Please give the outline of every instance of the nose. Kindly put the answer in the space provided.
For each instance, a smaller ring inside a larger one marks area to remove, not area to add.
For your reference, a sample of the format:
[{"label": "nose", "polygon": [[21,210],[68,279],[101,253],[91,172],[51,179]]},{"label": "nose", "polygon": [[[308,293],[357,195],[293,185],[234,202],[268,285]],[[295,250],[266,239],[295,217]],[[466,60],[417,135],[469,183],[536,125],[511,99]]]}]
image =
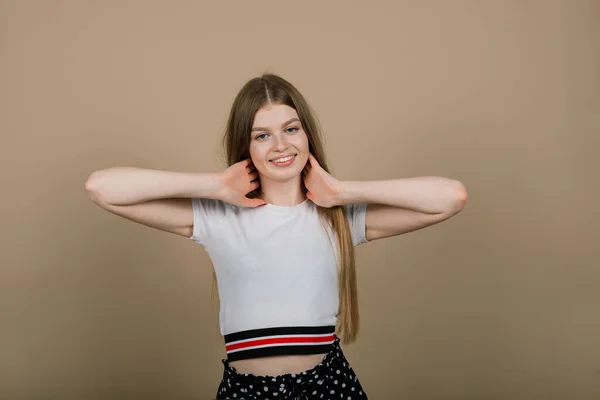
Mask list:
[{"label": "nose", "polygon": [[279,151],[283,151],[287,149],[288,145],[287,140],[284,135],[275,135],[274,148],[274,150]]}]

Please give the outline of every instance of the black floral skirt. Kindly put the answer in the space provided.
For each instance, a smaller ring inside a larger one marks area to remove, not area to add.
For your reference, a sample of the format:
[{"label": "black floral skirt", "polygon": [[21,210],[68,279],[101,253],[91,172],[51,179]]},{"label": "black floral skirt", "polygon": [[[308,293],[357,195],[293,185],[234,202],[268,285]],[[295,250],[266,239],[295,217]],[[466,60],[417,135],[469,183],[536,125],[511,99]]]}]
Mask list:
[{"label": "black floral skirt", "polygon": [[276,376],[257,376],[250,374],[242,374],[230,365],[227,360],[223,360],[224,368],[223,377],[218,389],[216,399],[247,400],[261,400],[265,399],[274,400],[290,400],[294,399],[301,400],[324,399],[363,400],[367,397],[359,381],[344,355],[339,345],[339,338],[336,338],[331,350],[318,365],[311,369],[298,374],[288,374]]}]

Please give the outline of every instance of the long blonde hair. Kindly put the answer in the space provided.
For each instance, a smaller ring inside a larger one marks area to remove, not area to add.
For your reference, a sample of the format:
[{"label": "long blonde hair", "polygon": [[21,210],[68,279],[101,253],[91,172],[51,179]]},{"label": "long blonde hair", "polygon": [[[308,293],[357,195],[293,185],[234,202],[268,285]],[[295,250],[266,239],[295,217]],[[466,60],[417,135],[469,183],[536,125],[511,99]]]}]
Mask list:
[{"label": "long blonde hair", "polygon": [[[256,112],[263,106],[269,104],[283,104],[295,109],[308,138],[309,150],[324,170],[329,172],[326,161],[323,147],[322,132],[316,115],[303,96],[291,83],[276,75],[268,73],[248,81],[237,94],[231,108],[222,143],[225,149],[226,163],[230,166],[249,157],[250,133]],[[338,318],[337,334],[344,343],[349,343],[355,340],[359,326],[359,318],[354,250],[350,228],[342,205],[328,208],[317,206],[317,210],[321,220],[328,224],[335,236],[338,250],[339,292],[340,307]],[[247,195],[249,197],[258,197],[261,188]],[[216,277],[213,270],[213,294],[219,294],[215,291],[216,285]]]}]

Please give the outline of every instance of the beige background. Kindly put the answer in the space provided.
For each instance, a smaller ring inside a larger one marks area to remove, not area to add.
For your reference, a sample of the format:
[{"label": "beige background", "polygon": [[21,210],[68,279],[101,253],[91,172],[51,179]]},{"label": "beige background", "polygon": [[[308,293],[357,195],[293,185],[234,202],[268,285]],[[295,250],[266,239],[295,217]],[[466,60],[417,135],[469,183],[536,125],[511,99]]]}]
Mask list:
[{"label": "beige background", "polygon": [[214,305],[210,300],[211,264],[201,245],[132,223],[101,210],[87,199],[83,184],[92,170],[121,165],[184,171],[219,171],[222,167],[219,140],[232,99],[245,81],[265,71],[277,72],[295,84],[315,107],[325,129],[332,173],[340,179],[367,180],[436,174],[462,180],[470,194],[468,205],[461,214],[443,224],[407,235],[362,245],[357,250],[363,330],[357,343],[344,349],[372,399],[600,399],[600,260],[597,243],[600,100],[600,1],[466,1],[338,2],[50,1],[0,1],[0,107],[2,194],[0,305],[0,399],[207,399],[214,395],[222,370],[223,353]]}]

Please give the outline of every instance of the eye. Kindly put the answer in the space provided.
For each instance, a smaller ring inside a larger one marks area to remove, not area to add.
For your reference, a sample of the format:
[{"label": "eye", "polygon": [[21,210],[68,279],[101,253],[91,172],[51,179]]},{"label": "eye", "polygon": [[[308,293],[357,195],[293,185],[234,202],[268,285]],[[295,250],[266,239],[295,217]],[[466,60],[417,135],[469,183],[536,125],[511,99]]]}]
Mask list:
[{"label": "eye", "polygon": [[265,138],[266,138],[266,134],[262,133],[264,134],[257,135],[255,138],[255,139],[260,140],[261,140]]},{"label": "eye", "polygon": [[[294,127],[290,127],[285,130],[288,131],[288,133],[295,133],[293,132],[298,131],[298,128]],[[289,131],[290,129],[294,131],[291,132]]]}]

